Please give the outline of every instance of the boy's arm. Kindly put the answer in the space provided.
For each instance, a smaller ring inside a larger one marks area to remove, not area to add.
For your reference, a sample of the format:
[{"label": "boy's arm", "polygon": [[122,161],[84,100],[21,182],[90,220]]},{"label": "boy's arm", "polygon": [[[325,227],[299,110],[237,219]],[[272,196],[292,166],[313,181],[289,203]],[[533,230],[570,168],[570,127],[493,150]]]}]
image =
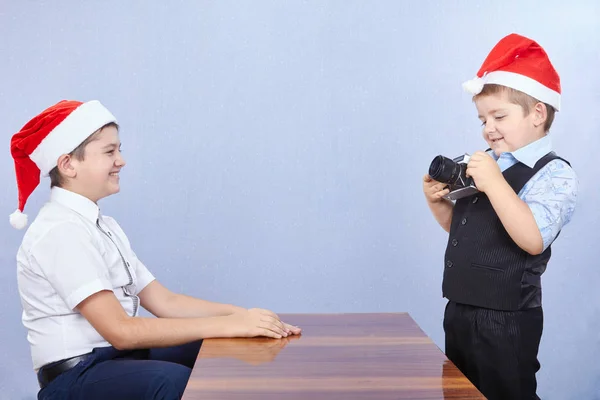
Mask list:
[{"label": "boy's arm", "polygon": [[453,211],[454,206],[452,202],[443,198],[450,190],[445,189],[446,185],[432,179],[428,174],[423,177],[423,190],[429,207],[435,219],[446,232],[449,232],[452,219]]},{"label": "boy's arm", "polygon": [[[248,311],[244,308],[233,305],[213,302],[172,292],[156,280],[154,280],[143,289],[138,295],[143,307],[157,317],[164,318],[198,318],[224,316],[232,315],[237,312],[244,312]],[[300,328],[283,323],[285,329],[289,330],[294,334],[298,334],[302,331]]]},{"label": "boy's arm", "polygon": [[206,338],[227,337],[244,337],[265,336],[275,338],[287,337],[283,325],[274,314],[266,310],[255,309],[236,313],[226,316],[199,318],[154,318],[132,317],[126,313],[112,291],[104,290],[87,297],[76,308],[90,323],[111,345],[120,350],[131,349],[166,347],[178,345]]},{"label": "boy's arm", "polygon": [[[554,239],[564,224],[568,222],[573,212],[577,189],[577,179],[572,169],[558,168],[549,169],[549,164],[539,171],[540,179],[530,180],[535,182],[535,187],[524,187],[524,192],[542,193],[546,200],[545,204],[533,199],[537,196],[525,196],[527,202],[521,199],[505,180],[497,164],[487,153],[478,152],[473,155],[468,166],[467,173],[473,177],[479,190],[486,193],[492,205],[508,234],[519,247],[530,254],[537,255],[544,251]],[[537,215],[547,214],[537,218],[532,209],[538,211]],[[556,164],[563,161],[551,161]]]},{"label": "boy's arm", "polygon": [[450,229],[454,207],[452,202],[445,199],[441,199],[440,201],[433,203],[428,200],[428,205],[434,217],[439,224],[446,232],[450,232]]},{"label": "boy's arm", "polygon": [[234,312],[245,311],[244,308],[232,305],[213,302],[179,294],[172,292],[156,280],[154,280],[143,289],[138,295],[143,307],[157,317],[166,318],[180,318],[203,317],[225,316],[233,314]]},{"label": "boy's arm", "polygon": [[511,238],[520,248],[532,255],[540,254],[543,250],[543,241],[532,212],[526,203],[520,199],[504,178],[497,163],[489,154],[479,151],[471,157],[467,167],[467,175],[473,177],[478,190],[486,194],[504,227]]},{"label": "boy's arm", "polygon": [[276,315],[270,311],[257,309],[240,311],[227,316],[200,318],[149,318],[131,317],[127,314],[114,294],[109,271],[101,254],[87,228],[74,222],[66,221],[55,226],[33,246],[29,255],[33,265],[41,271],[51,286],[63,300],[69,309],[78,310],[103,337],[116,348],[125,349],[171,346],[210,337],[239,337],[266,336],[276,338],[287,336],[286,328]]},{"label": "boy's arm", "polygon": [[520,199],[503,177],[494,188],[486,193],[494,209],[507,232],[515,243],[522,249],[528,253],[534,255],[541,254],[544,250],[544,246],[541,234],[533,214],[527,203]]}]

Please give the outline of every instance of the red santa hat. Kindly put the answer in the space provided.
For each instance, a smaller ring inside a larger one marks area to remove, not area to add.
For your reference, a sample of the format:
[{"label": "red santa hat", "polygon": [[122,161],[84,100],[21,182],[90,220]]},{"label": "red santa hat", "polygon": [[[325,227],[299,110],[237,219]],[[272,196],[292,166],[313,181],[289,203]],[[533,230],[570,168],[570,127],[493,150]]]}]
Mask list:
[{"label": "red santa hat", "polygon": [[18,132],[11,138],[11,153],[14,160],[18,193],[18,208],[10,217],[10,222],[13,227],[21,229],[27,225],[27,217],[23,212],[27,199],[39,184],[41,174],[46,177],[55,166],[60,156],[71,152],[93,133],[107,124],[116,121],[115,117],[100,102],[95,100],[83,103],[78,101],[63,100],[47,109],[30,121]]},{"label": "red santa hat", "polygon": [[547,54],[539,44],[528,38],[513,33],[501,39],[491,51],[483,63],[475,78],[463,83],[463,88],[468,92],[475,95],[481,92],[485,84],[497,84],[518,90],[554,107],[558,112],[560,108],[561,90],[559,75],[551,63]]}]

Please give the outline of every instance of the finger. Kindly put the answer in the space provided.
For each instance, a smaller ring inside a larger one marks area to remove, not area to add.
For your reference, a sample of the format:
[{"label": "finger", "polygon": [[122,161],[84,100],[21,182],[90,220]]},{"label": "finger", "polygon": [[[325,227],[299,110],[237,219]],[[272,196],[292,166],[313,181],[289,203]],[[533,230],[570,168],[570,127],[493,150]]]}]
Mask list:
[{"label": "finger", "polygon": [[287,337],[288,335],[282,328],[274,324],[266,324],[263,328],[267,329],[281,336],[282,337]]},{"label": "finger", "polygon": [[467,166],[471,165],[476,164],[479,162],[480,162],[480,158],[475,156],[471,158],[467,164]]},{"label": "finger", "polygon": [[438,192],[450,191],[450,187],[448,186],[443,186]]},{"label": "finger", "polygon": [[424,181],[424,187],[431,187],[436,185],[437,183],[437,182],[433,180],[428,180],[430,181]]},{"label": "finger", "polygon": [[437,198],[441,198],[449,193],[450,191],[449,189],[445,189],[441,191],[436,193]]},{"label": "finger", "polygon": [[438,198],[437,193],[439,193],[439,191],[431,191],[433,192],[429,193],[427,197],[432,200],[436,200]]},{"label": "finger", "polygon": [[256,336],[262,336],[274,338],[279,339],[283,338],[282,337],[282,335],[275,332],[269,329],[265,328],[260,328],[257,333]]},{"label": "finger", "polygon": [[427,188],[426,193],[430,194],[430,195],[437,192],[438,191],[443,189],[445,187],[435,184],[437,185],[433,185]]},{"label": "finger", "polygon": [[477,152],[471,156],[470,161],[480,161],[483,157],[484,154],[485,156],[485,153]]},{"label": "finger", "polygon": [[283,330],[283,324],[277,314],[269,310],[263,309],[261,309],[262,319],[267,318],[267,321],[275,323],[279,325]]},{"label": "finger", "polygon": [[291,325],[286,323],[284,323],[285,328],[288,329],[291,333],[296,335],[301,333],[302,329],[296,326]]},{"label": "finger", "polygon": [[433,180],[429,174],[425,174],[427,175],[424,175],[423,180],[425,182],[431,182]]},{"label": "finger", "polygon": [[485,152],[481,152],[481,151],[476,153],[476,160],[480,162],[485,162],[489,160],[489,159],[493,159],[491,155]]},{"label": "finger", "polygon": [[285,337],[287,334],[281,322],[272,318],[270,320],[266,319],[262,319],[261,322],[261,327],[269,329],[274,331],[280,334]]},{"label": "finger", "polygon": [[261,319],[261,320],[265,321],[269,323],[272,323],[280,327],[282,328],[280,329],[285,329],[284,327],[284,323],[275,315],[263,315]]},{"label": "finger", "polygon": [[285,337],[287,336],[283,330],[275,325],[274,324],[263,321],[259,321],[258,325],[257,323],[257,328],[270,331],[272,334],[277,335],[280,337]]},{"label": "finger", "polygon": [[434,192],[438,191],[438,187],[441,185],[438,183],[430,183],[427,187],[427,188],[429,192]]}]

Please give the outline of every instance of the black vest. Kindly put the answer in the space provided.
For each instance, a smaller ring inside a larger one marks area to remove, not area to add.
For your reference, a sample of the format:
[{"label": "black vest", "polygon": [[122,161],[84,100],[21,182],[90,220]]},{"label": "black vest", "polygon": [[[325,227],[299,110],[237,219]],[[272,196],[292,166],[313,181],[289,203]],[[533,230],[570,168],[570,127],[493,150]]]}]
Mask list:
[{"label": "black vest", "polygon": [[[443,296],[454,302],[492,309],[512,311],[526,309],[541,306],[541,277],[551,256],[550,246],[540,255],[531,255],[518,247],[506,231],[485,193],[478,193],[472,196],[457,200],[454,207],[448,243],[445,255],[445,264],[442,288]],[[503,171],[503,176],[517,194],[530,179],[551,160],[560,159],[554,152],[550,152],[539,160],[532,169],[520,162]]]}]

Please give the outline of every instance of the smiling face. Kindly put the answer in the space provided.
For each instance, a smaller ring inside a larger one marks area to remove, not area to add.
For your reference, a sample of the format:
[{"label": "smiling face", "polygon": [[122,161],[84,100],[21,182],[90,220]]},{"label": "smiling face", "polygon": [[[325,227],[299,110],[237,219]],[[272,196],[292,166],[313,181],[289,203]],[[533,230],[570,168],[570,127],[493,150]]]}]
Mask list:
[{"label": "smiling face", "polygon": [[539,139],[544,136],[545,105],[537,103],[527,114],[522,106],[510,101],[508,90],[504,90],[496,93],[478,95],[474,100],[483,129],[483,136],[489,146],[498,157],[505,152],[513,152]]},{"label": "smiling face", "polygon": [[93,140],[86,145],[84,157],[80,160],[73,158],[69,159],[70,166],[68,170],[70,177],[65,188],[82,195],[95,202],[103,198],[119,192],[120,188],[119,181],[119,172],[125,165],[125,161],[122,156],[120,149],[120,143],[118,129],[114,126],[108,126],[95,134]]}]

